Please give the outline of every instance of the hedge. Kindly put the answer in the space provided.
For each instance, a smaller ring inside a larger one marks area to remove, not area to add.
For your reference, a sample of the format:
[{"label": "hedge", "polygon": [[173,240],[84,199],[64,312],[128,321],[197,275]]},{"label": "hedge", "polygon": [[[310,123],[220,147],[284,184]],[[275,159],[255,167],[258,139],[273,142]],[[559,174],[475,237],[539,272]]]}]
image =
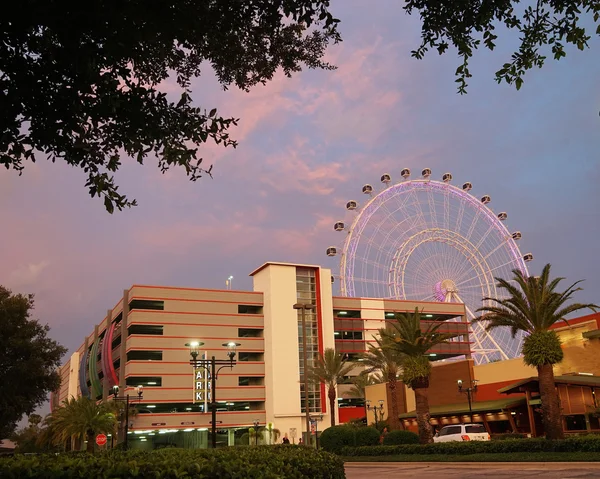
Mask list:
[{"label": "hedge", "polygon": [[379,444],[380,438],[380,433],[376,428],[372,427],[360,427],[355,429],[354,440],[355,446],[375,446]]},{"label": "hedge", "polygon": [[521,433],[500,433],[496,434],[491,434],[491,439],[494,440],[498,440],[517,439],[522,439],[527,438],[527,434]]},{"label": "hedge", "polygon": [[581,436],[567,439],[550,441],[543,438],[527,439],[509,439],[498,441],[472,441],[437,443],[425,445],[372,446],[368,447],[342,447],[339,452],[344,457],[403,455],[444,454],[464,455],[484,453],[513,453],[526,452],[530,453],[543,452],[600,452],[600,438],[591,436]]},{"label": "hedge", "polygon": [[419,436],[411,431],[395,430],[391,431],[384,436],[383,443],[385,445],[392,445],[415,444],[419,444]]},{"label": "hedge", "polygon": [[327,428],[321,433],[319,441],[321,447],[326,451],[334,453],[339,453],[343,447],[347,446],[358,447],[373,447],[379,443],[380,434],[378,430],[372,427],[356,427],[345,425],[339,425]]},{"label": "hedge", "polygon": [[323,451],[317,451],[311,448],[287,445],[260,447],[233,447],[216,450],[196,449],[168,449],[153,451],[145,451],[109,452],[97,454],[23,455],[0,459],[0,477],[8,479],[26,478],[45,479],[72,479],[76,478],[97,479],[109,478],[113,479],[140,478],[167,479],[184,477],[192,479],[209,478],[254,478],[277,479],[282,477],[297,478],[345,479],[343,463],[340,458]]}]

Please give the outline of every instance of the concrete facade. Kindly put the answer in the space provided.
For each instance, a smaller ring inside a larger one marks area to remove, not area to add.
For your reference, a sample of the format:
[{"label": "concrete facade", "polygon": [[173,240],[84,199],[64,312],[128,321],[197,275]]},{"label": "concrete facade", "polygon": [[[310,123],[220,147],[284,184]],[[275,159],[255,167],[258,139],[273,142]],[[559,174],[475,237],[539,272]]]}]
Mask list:
[{"label": "concrete facade", "polygon": [[[119,397],[130,396],[139,412],[130,422],[130,442],[134,447],[147,448],[175,445],[182,447],[207,447],[211,416],[208,407],[209,396],[204,375],[198,390],[198,380],[190,364],[189,343],[202,340],[200,354],[207,358],[227,359],[224,343],[231,341],[239,343],[235,367],[222,369],[217,376],[216,391],[219,445],[233,445],[241,442],[241,436],[256,422],[279,430],[279,442],[286,433],[292,442],[297,442],[305,430],[304,393],[302,382],[302,343],[301,312],[293,308],[294,303],[312,303],[317,310],[307,313],[307,333],[309,365],[327,348],[334,348],[350,360],[367,351],[379,328],[386,326],[396,313],[413,311],[416,307],[426,316],[425,321],[455,319],[445,327],[456,329],[462,333],[452,347],[433,352],[429,356],[469,356],[468,325],[463,304],[425,303],[364,298],[346,298],[332,297],[331,271],[319,266],[282,263],[267,263],[251,273],[254,291],[212,290],[180,287],[135,285],[124,291],[121,299],[94,325],[90,324],[90,333],[60,370],[62,382],[52,401],[55,407],[67,399],[84,394],[99,400],[112,400],[116,385]],[[324,385],[310,385],[308,392],[310,414],[320,432],[329,425],[332,413],[339,420],[343,408],[345,420],[364,416],[364,399],[348,399],[348,386],[339,386],[336,406],[331,410]],[[143,386],[143,398],[137,402],[136,386]],[[358,362],[353,375],[363,370]],[[262,440],[266,442],[276,440],[268,435]]]}]

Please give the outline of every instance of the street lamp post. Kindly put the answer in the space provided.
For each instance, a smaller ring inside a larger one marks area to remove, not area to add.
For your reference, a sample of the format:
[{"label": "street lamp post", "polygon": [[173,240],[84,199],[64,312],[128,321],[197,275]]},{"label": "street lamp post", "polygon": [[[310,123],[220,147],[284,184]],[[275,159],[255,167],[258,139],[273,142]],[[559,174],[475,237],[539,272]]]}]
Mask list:
[{"label": "street lamp post", "polygon": [[253,424],[254,424],[255,440],[255,445],[258,445],[258,429],[260,422],[259,420],[255,420]]},{"label": "street lamp post", "polygon": [[115,385],[113,388],[113,401],[125,401],[125,417],[124,440],[124,449],[127,450],[128,448],[129,410],[129,406],[131,402],[135,401],[140,402],[143,398],[143,386],[137,386],[136,388],[137,398],[130,398],[129,393],[124,396],[118,396],[119,386]]},{"label": "street lamp post", "polygon": [[[303,379],[305,395],[305,407],[306,433],[307,441],[309,441],[311,436],[310,431],[310,419],[309,402],[308,379],[307,353],[306,334],[306,323],[305,314],[306,310],[314,311],[317,307],[313,304],[295,303],[292,308],[301,311],[302,342],[303,350],[303,368],[304,372]],[[334,414],[333,410],[331,413]]]},{"label": "street lamp post", "polygon": [[472,415],[472,394],[477,392],[478,386],[477,387],[478,380],[475,379],[471,380],[471,386],[464,388],[463,386],[463,382],[460,378],[457,383],[459,393],[466,393],[468,400],[469,412],[471,421],[473,420]]},{"label": "street lamp post", "polygon": [[190,348],[190,363],[194,369],[202,368],[210,375],[211,383],[211,398],[210,405],[212,417],[211,420],[211,435],[212,447],[216,449],[216,426],[217,422],[216,417],[217,408],[216,395],[216,382],[219,371],[227,366],[232,369],[236,362],[235,358],[236,354],[236,348],[241,344],[233,342],[224,343],[223,346],[228,348],[228,360],[217,360],[214,355],[210,359],[198,359],[200,347],[204,342],[194,341],[186,345]]},{"label": "street lamp post", "polygon": [[379,406],[374,405],[372,406],[370,400],[366,400],[366,405],[367,411],[372,410],[374,411],[375,425],[376,428],[378,428],[378,411],[380,415],[381,413],[381,419],[383,419],[384,400],[379,400]]},{"label": "street lamp post", "polygon": [[323,414],[321,413],[319,414],[313,417],[313,418],[315,426],[315,435],[316,449],[320,448],[319,447],[318,425],[318,421],[322,421],[323,419]]}]

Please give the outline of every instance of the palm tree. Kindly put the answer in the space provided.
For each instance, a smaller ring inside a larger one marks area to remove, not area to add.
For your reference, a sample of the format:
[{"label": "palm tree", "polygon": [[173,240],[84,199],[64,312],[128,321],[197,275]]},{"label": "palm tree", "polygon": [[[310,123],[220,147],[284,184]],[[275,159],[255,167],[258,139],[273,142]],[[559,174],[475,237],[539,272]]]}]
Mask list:
[{"label": "palm tree", "polygon": [[114,404],[110,403],[99,403],[86,397],[79,397],[77,398],[71,398],[63,402],[63,406],[52,412],[47,421],[49,427],[53,432],[53,438],[55,443],[65,443],[67,439],[73,437],[81,439],[87,439],[87,452],[93,452],[95,436],[99,433],[115,433],[117,426],[117,421]]},{"label": "palm tree", "polygon": [[484,298],[484,302],[490,304],[478,309],[483,315],[473,320],[477,322],[487,322],[486,331],[499,327],[509,327],[514,338],[519,331],[526,332],[522,350],[524,362],[537,368],[542,407],[542,416],[547,439],[559,439],[564,437],[561,421],[560,403],[554,380],[553,365],[563,360],[563,353],[558,335],[549,328],[561,321],[568,323],[565,316],[577,311],[588,308],[594,311],[599,307],[594,304],[569,303],[574,293],[583,289],[577,286],[581,281],[575,282],[564,291],[555,291],[559,284],[564,278],[550,279],[551,264],[547,264],[539,277],[527,276],[519,270],[513,270],[513,278],[509,281],[496,277],[497,287],[507,292],[506,299]]},{"label": "palm tree", "polygon": [[400,429],[400,423],[397,399],[397,381],[400,370],[400,366],[401,356],[393,349],[385,347],[385,341],[381,336],[381,332],[386,329],[379,329],[380,336],[374,338],[376,345],[368,343],[368,352],[362,356],[363,364],[367,367],[365,371],[367,374],[377,372],[381,374],[381,378],[388,383],[390,394],[388,421],[391,429]]},{"label": "palm tree", "polygon": [[439,329],[443,326],[443,322],[432,322],[423,327],[420,312],[416,308],[414,313],[397,314],[395,322],[389,324],[390,328],[380,330],[380,335],[382,339],[384,348],[392,351],[400,357],[400,366],[402,370],[402,382],[414,390],[416,412],[420,443],[425,444],[433,442],[433,433],[430,421],[428,394],[431,366],[427,352],[437,345],[445,343],[455,335],[440,333]]},{"label": "palm tree", "polygon": [[357,398],[365,398],[366,387],[372,385],[379,384],[385,382],[381,373],[368,374],[365,370],[358,375],[351,378],[352,388],[346,392],[350,397]]},{"label": "palm tree", "polygon": [[331,427],[336,425],[335,408],[337,395],[336,390],[338,384],[345,382],[345,377],[356,365],[343,359],[343,355],[337,352],[332,348],[326,348],[323,354],[320,355],[315,365],[309,369],[308,374],[309,381],[315,384],[325,383],[327,387],[331,414]]}]

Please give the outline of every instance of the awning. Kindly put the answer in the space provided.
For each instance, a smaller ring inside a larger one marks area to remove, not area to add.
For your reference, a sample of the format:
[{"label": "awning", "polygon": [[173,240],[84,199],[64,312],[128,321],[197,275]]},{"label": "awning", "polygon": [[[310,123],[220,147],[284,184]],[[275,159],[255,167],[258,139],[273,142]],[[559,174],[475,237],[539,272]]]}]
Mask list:
[{"label": "awning", "polygon": [[[600,388],[600,377],[596,376],[580,375],[564,375],[555,377],[555,385],[570,385],[596,387]],[[523,379],[498,390],[499,393],[510,394],[517,393],[521,393],[525,390],[539,392],[539,386],[538,377],[531,377],[529,378]]]},{"label": "awning", "polygon": [[[486,401],[476,401],[472,403],[472,413],[487,412],[493,412],[515,407],[521,406],[526,404],[526,397],[517,397],[515,398],[510,398]],[[458,404],[450,404],[430,407],[430,415],[433,417],[465,414],[469,414],[469,409],[468,404],[464,403]],[[400,419],[416,418],[416,411],[411,411],[399,415]]]},{"label": "awning", "polygon": [[582,333],[582,336],[587,339],[591,339],[600,338],[600,329],[596,329],[596,330],[589,331]]}]

